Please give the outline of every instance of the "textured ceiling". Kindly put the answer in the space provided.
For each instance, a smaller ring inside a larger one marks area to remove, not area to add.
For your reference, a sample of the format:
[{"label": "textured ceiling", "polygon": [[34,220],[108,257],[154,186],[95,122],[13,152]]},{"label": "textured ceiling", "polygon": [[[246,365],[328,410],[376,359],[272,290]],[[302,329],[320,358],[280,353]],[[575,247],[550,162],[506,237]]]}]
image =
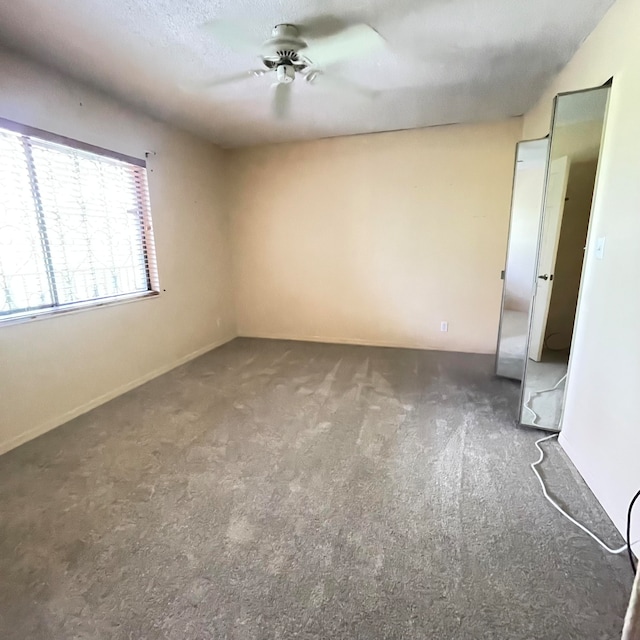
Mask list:
[{"label": "textured ceiling", "polygon": [[[454,123],[492,120],[521,114],[534,104],[543,89],[599,21],[612,0],[108,0],[8,0],[0,3],[0,41],[113,94],[163,119],[173,121],[226,147]],[[293,82],[293,105],[286,121],[274,120],[270,110],[270,78],[262,77],[204,92],[189,89],[206,80],[257,67],[255,56],[235,52],[208,35],[201,25],[215,18],[244,20],[255,37],[267,39],[274,24],[285,22],[310,26],[315,34],[330,33],[345,25],[364,21],[378,30],[388,43],[385,48],[365,58],[334,65],[329,71],[379,92],[374,100],[297,82]]]}]

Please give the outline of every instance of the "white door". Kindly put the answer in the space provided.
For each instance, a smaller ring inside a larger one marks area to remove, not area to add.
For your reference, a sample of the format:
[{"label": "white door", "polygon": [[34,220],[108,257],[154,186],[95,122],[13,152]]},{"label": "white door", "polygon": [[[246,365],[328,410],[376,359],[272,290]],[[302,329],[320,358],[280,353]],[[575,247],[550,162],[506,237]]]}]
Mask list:
[{"label": "white door", "polygon": [[553,279],[568,182],[570,163],[568,156],[563,156],[552,161],[550,166],[542,224],[542,232],[538,264],[537,283],[533,305],[529,347],[529,357],[534,360],[540,361],[542,357],[547,322],[553,285]]}]

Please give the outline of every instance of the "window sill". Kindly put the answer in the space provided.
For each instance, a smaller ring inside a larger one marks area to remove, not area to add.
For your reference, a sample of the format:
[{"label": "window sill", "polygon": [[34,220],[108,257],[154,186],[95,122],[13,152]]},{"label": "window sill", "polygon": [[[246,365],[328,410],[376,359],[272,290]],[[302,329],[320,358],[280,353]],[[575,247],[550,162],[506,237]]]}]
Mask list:
[{"label": "window sill", "polygon": [[156,291],[147,291],[145,292],[132,294],[77,303],[54,308],[49,308],[21,313],[0,319],[0,327],[5,326],[19,324],[41,320],[63,315],[73,314],[99,308],[115,306],[145,299],[158,297],[160,293]]}]

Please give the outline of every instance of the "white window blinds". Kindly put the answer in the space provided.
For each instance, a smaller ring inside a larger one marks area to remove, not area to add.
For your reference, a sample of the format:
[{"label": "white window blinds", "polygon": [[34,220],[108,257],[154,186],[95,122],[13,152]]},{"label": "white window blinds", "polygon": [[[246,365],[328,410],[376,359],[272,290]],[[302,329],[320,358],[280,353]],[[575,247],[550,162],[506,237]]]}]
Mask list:
[{"label": "white window blinds", "polygon": [[143,162],[106,156],[0,127],[0,319],[86,303],[150,292],[157,288],[145,166]]}]

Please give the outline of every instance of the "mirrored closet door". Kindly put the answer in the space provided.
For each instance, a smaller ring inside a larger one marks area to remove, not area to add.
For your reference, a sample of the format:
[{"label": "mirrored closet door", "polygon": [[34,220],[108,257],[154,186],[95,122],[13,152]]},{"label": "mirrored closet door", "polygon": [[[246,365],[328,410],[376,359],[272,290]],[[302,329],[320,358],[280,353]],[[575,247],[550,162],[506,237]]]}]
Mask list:
[{"label": "mirrored closet door", "polygon": [[501,318],[495,373],[521,382],[519,424],[557,432],[561,426],[565,387],[568,369],[594,190],[610,85],[599,88],[559,95],[555,100],[550,139],[518,143]]},{"label": "mirrored closet door", "polygon": [[533,295],[534,272],[536,268],[538,240],[549,144],[548,138],[537,140],[529,140],[518,143],[516,150],[507,253],[505,265],[501,317],[496,354],[496,375],[520,381],[523,379],[526,360],[530,309]]}]

